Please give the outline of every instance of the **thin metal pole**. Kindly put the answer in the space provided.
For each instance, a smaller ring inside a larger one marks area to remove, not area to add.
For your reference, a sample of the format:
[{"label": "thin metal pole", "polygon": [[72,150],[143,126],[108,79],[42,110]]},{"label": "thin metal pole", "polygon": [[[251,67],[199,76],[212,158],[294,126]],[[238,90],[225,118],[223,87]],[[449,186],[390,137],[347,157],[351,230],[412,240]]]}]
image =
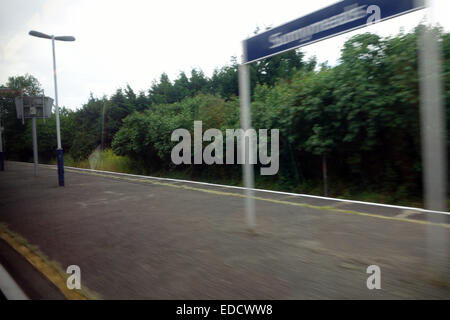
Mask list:
[{"label": "thin metal pole", "polygon": [[103,153],[104,141],[104,117],[105,105],[105,101],[103,101],[102,114],[102,124],[101,129],[102,127],[101,138],[101,150]]},{"label": "thin metal pole", "polygon": [[37,176],[38,176],[38,149],[37,138],[36,119],[34,116],[32,119],[32,134],[33,150],[34,170],[34,175]]},{"label": "thin metal pole", "polygon": [[[423,178],[425,209],[440,211],[447,211],[446,199],[447,195],[446,134],[445,113],[443,106],[443,90],[441,58],[441,49],[439,43],[439,34],[437,28],[432,28],[435,24],[433,17],[433,1],[428,1],[426,11],[430,26],[426,26],[420,35],[419,46],[420,101]],[[448,236],[446,230],[428,226],[427,231],[428,263],[430,270],[435,276],[439,274],[448,277]],[[428,220],[437,223],[445,223],[445,215],[428,215]]]},{"label": "thin metal pole", "polygon": [[101,134],[101,143],[100,154],[101,162],[103,165],[103,157],[104,139],[104,116],[105,106],[105,102],[103,99],[102,113],[102,117]]},{"label": "thin metal pole", "polygon": [[[251,165],[250,156],[246,159],[246,153],[244,149],[242,154],[243,160],[243,179],[245,191],[245,203],[246,219],[247,225],[250,230],[254,230],[256,224],[254,190],[254,169],[252,163]],[[241,112],[241,128],[246,131],[251,128],[250,96],[250,77],[248,65],[244,64],[246,61],[245,45],[244,50],[243,62],[239,67],[239,89]],[[252,139],[249,138],[248,151],[249,156],[252,152]],[[245,139],[242,144],[243,148],[246,147]]]},{"label": "thin metal pole", "polygon": [[[443,90],[441,60],[441,49],[439,44],[438,33],[437,29],[431,29],[426,26],[422,33],[419,45],[420,91],[421,97],[420,101],[421,123],[422,153],[425,202],[426,209],[438,211],[446,211],[447,207],[446,202],[446,183],[447,179],[446,168],[446,163],[445,114],[443,106]],[[427,9],[427,13],[430,18],[431,2],[430,2]]]},{"label": "thin metal pole", "polygon": [[63,154],[63,150],[61,144],[60,128],[59,109],[58,99],[57,80],[56,70],[55,47],[55,40],[53,35],[52,37],[52,41],[53,63],[54,82],[55,92],[55,113],[56,119],[57,141],[57,156],[58,174],[58,178],[59,186],[64,186],[64,173]]},{"label": "thin metal pole", "polygon": [[60,129],[59,110],[58,98],[57,79],[56,69],[55,48],[55,43],[54,36],[52,36],[52,42],[53,62],[54,83],[55,91],[55,105],[56,103],[55,109],[56,119],[57,139],[57,148],[60,149],[62,148],[61,145]]}]

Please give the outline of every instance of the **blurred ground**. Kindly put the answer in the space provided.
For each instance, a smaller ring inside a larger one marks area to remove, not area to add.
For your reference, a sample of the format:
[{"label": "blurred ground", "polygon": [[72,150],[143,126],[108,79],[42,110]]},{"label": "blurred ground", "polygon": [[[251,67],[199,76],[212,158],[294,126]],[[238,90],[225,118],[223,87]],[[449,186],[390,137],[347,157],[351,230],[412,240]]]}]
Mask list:
[{"label": "blurred ground", "polygon": [[[446,277],[433,275],[426,271],[427,247],[426,234],[435,230],[446,233],[449,239],[449,216],[445,217],[445,223],[440,225],[426,224],[426,214],[389,208],[257,192],[257,229],[255,233],[248,232],[244,224],[244,199],[240,196],[241,190],[183,183],[122,177],[108,174],[94,174],[66,169],[66,188],[57,187],[57,175],[55,167],[43,166],[39,167],[39,177],[34,177],[32,165],[7,161],[4,172],[0,172],[0,223],[6,223],[9,228],[23,237],[64,268],[74,264],[81,267],[81,283],[106,299],[327,299],[394,299],[427,298],[450,299],[450,285]],[[381,267],[381,290],[368,290],[366,267],[375,264]],[[1,249],[0,259],[7,260],[10,274],[22,274],[23,263],[8,257],[13,255]],[[445,251],[433,254],[438,265],[448,263]]]}]

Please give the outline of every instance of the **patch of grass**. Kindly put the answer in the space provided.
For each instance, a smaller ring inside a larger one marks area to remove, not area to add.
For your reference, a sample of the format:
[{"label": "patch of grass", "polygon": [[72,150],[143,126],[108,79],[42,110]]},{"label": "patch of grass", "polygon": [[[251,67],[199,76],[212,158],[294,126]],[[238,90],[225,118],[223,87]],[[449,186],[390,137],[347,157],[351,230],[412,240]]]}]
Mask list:
[{"label": "patch of grass", "polygon": [[103,152],[97,149],[88,157],[90,158],[78,161],[75,161],[68,155],[64,157],[64,164],[67,166],[107,171],[123,173],[134,173],[132,160],[127,157],[123,156],[119,156],[113,153],[112,149],[107,149],[103,151]]},{"label": "patch of grass", "polygon": [[113,153],[112,149],[108,149],[103,151],[100,158],[99,164],[97,169],[101,170],[117,172],[126,173],[133,173],[132,167],[132,161],[127,157],[123,156],[119,156]]}]

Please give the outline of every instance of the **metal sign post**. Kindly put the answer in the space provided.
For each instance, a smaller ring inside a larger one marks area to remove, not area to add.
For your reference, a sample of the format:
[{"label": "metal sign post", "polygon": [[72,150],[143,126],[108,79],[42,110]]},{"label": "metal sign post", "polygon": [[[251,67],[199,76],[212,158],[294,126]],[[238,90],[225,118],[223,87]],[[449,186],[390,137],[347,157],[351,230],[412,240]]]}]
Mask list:
[{"label": "metal sign post", "polygon": [[[239,67],[239,90],[241,110],[241,125],[244,130],[249,129],[251,125],[250,96],[250,80],[248,65],[259,60],[342,34],[376,23],[425,8],[424,0],[344,0],[305,16],[266,31],[243,41],[243,56],[242,63]],[[254,186],[254,180],[253,165],[243,160],[243,178],[246,198],[245,203],[247,224],[250,229],[254,229],[256,224],[255,209],[253,192]],[[437,174],[443,174],[438,167],[432,169]],[[435,186],[441,189],[439,182]],[[440,129],[435,134],[442,134]],[[430,184],[436,184],[432,180]]]},{"label": "metal sign post", "polygon": [[[443,88],[441,60],[441,51],[438,34],[436,29],[425,28],[420,36],[419,44],[420,106],[422,151],[424,198],[426,209],[437,211],[447,211],[447,173],[446,128],[443,95]],[[428,225],[427,230],[428,266],[430,271],[439,277],[449,277],[448,240],[447,232],[441,228],[434,228]],[[427,220],[434,223],[446,223],[445,215],[428,215]],[[427,19],[430,24],[434,24],[433,13],[433,1],[429,1],[427,8]]]},{"label": "metal sign post", "polygon": [[34,175],[37,176],[38,176],[38,151],[36,123],[36,119],[34,116],[32,119],[32,134],[33,150],[34,170]]},{"label": "metal sign post", "polygon": [[33,153],[34,171],[34,175],[37,176],[38,174],[38,151],[37,136],[36,119],[39,118],[45,119],[51,117],[51,110],[53,103],[53,99],[43,96],[26,96],[22,95],[15,98],[17,118],[22,119],[22,123],[24,123],[24,119],[32,118],[32,133]]},{"label": "metal sign post", "polygon": [[[447,179],[446,168],[446,159],[445,118],[443,96],[443,90],[441,60],[441,52],[438,35],[436,30],[425,28],[420,36],[419,43],[419,59],[420,91],[421,97],[420,101],[422,144],[424,189],[425,193],[425,205],[427,209],[438,211],[445,211],[447,206],[446,203],[446,183]],[[431,7],[427,9],[427,14],[430,20]]]},{"label": "metal sign post", "polygon": [[[246,145],[245,141],[242,145],[243,169],[243,179],[246,199],[245,202],[246,219],[247,225],[250,230],[254,230],[256,224],[255,213],[254,184],[254,171],[253,164],[251,164],[250,157],[246,158],[246,149],[245,151]],[[241,128],[246,131],[251,128],[250,98],[250,81],[249,68],[247,64],[241,64],[239,67],[239,90],[241,110]],[[252,147],[252,139],[248,140],[249,156],[251,153]],[[245,58],[245,52],[244,54],[244,60]]]}]

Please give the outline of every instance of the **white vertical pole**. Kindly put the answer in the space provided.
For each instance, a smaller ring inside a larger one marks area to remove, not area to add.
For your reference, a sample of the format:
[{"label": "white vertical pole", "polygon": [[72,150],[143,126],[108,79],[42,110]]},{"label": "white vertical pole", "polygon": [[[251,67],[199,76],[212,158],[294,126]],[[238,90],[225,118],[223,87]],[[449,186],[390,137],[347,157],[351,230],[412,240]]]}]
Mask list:
[{"label": "white vertical pole", "polygon": [[[443,89],[441,60],[441,50],[437,30],[426,28],[420,36],[419,47],[420,100],[421,130],[424,197],[426,210],[447,211],[446,199],[447,195],[446,133],[445,114],[443,106]],[[448,236],[445,229],[427,226],[428,265],[434,275],[445,275],[448,271]],[[428,0],[426,8],[427,18],[430,26],[435,26],[433,15],[434,6],[433,1]],[[445,215],[429,215],[428,220],[437,223],[445,223]]]},{"label": "white vertical pole", "polygon": [[[249,139],[248,150],[249,157],[246,157],[246,153],[244,149],[242,153],[243,161],[243,179],[245,191],[245,203],[246,219],[247,225],[250,230],[254,230],[256,224],[254,190],[253,192],[254,184],[254,168],[250,161],[252,152],[252,139]],[[245,131],[251,128],[250,96],[250,77],[248,65],[246,63],[246,51],[244,43],[243,44],[244,49],[243,54],[242,63],[239,67],[239,91],[241,111],[241,128]],[[246,147],[245,138],[242,144],[243,148]]]},{"label": "white vertical pole", "polygon": [[[421,35],[419,57],[421,106],[422,159],[423,163],[425,200],[426,209],[440,211],[446,211],[446,183],[447,179],[446,170],[446,163],[445,114],[443,106],[443,90],[441,60],[441,51],[437,31],[426,28]],[[433,2],[429,1],[427,7],[427,14],[430,24],[434,22],[432,18]]]},{"label": "white vertical pole", "polygon": [[37,176],[38,176],[38,151],[37,138],[36,119],[34,116],[32,119],[32,133],[33,151],[34,169],[34,175]]},{"label": "white vertical pole", "polygon": [[57,141],[57,160],[58,176],[58,180],[59,186],[64,186],[64,173],[63,154],[63,150],[61,144],[60,128],[59,107],[58,101],[57,78],[56,71],[55,48],[55,40],[52,34],[52,40],[53,62],[54,81],[55,91],[55,113],[56,119]]},{"label": "white vertical pole", "polygon": [[57,149],[61,149],[60,125],[59,114],[58,94],[57,83],[56,67],[55,52],[55,40],[53,35],[52,38],[52,42],[53,62],[54,84],[55,90],[55,110],[56,120],[57,140]]}]

